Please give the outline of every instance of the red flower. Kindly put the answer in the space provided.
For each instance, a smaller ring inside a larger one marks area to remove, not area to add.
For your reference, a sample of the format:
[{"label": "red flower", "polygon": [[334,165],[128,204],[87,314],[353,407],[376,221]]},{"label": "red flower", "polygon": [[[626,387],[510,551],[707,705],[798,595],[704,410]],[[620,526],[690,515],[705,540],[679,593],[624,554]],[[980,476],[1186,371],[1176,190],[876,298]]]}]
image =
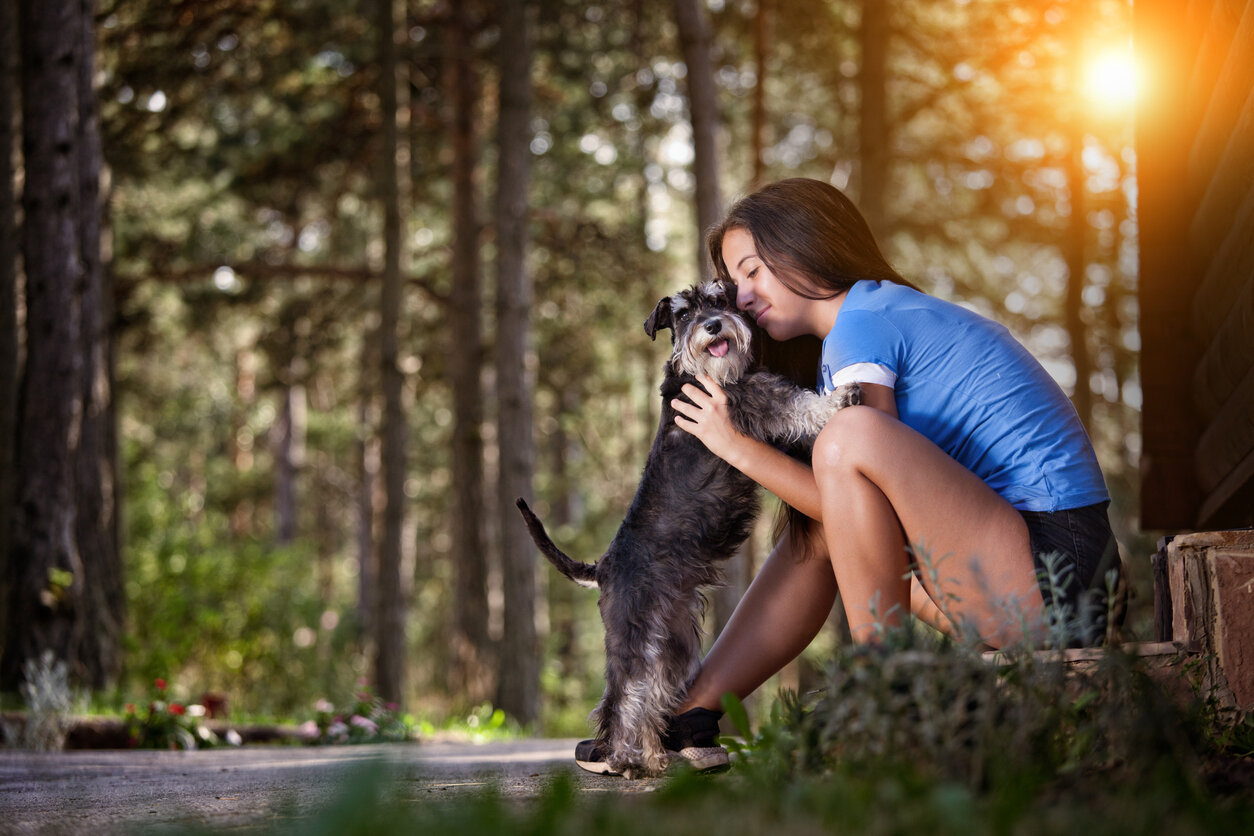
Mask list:
[{"label": "red flower", "polygon": [[128,715],[132,715],[136,713],[136,708],[135,704],[131,703],[126,703],[125,710]]},{"label": "red flower", "polygon": [[171,714],[178,715],[180,716],[185,714],[186,708],[182,705],[177,703],[173,703],[169,705],[169,710]]},{"label": "red flower", "polygon": [[165,691],[167,687],[166,681],[162,678],[158,678],[154,680],[155,687],[160,691]]}]

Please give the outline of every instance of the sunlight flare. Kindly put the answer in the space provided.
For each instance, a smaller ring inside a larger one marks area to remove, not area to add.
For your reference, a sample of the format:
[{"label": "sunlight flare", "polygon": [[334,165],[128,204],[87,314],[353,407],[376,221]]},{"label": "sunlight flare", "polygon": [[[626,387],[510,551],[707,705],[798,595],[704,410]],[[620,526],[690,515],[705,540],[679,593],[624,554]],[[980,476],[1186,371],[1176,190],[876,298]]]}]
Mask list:
[{"label": "sunlight flare", "polygon": [[1089,63],[1085,73],[1085,93],[1094,105],[1105,110],[1130,108],[1136,101],[1141,83],[1141,72],[1135,56],[1130,46],[1108,48],[1098,53]]}]

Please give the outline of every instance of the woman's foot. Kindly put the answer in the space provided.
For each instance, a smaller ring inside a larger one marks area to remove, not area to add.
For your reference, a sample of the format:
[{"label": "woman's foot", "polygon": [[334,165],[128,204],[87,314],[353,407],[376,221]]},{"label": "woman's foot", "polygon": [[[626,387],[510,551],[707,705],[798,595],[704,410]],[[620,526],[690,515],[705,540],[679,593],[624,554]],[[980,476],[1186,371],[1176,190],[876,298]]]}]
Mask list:
[{"label": "woman's foot", "polygon": [[730,766],[727,750],[718,744],[719,724],[723,712],[699,708],[693,708],[670,719],[667,733],[664,737],[663,744],[673,758],[684,760],[696,771],[719,771]]}]

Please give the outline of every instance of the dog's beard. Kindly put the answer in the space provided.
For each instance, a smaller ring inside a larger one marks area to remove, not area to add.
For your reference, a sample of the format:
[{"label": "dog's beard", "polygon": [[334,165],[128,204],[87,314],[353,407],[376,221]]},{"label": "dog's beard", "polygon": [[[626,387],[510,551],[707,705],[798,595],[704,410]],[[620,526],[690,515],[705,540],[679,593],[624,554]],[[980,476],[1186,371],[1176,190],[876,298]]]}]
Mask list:
[{"label": "dog's beard", "polygon": [[740,380],[751,364],[751,333],[748,326],[741,317],[731,314],[726,314],[717,317],[722,327],[718,333],[712,335],[703,327],[711,320],[699,318],[687,327],[677,340],[672,362],[676,370],[681,374],[708,375],[723,387]]}]

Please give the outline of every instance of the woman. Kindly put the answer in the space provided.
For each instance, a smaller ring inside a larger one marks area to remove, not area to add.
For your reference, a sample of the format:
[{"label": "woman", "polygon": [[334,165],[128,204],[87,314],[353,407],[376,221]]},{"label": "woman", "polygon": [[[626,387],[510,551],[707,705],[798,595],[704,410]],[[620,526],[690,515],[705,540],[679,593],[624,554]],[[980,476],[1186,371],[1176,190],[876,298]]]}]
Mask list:
[{"label": "woman", "polygon": [[1089,590],[1104,587],[1106,571],[1119,565],[1107,515],[1109,496],[1089,439],[1068,399],[1035,359],[998,324],[912,288],[884,260],[863,217],[840,191],[818,180],[795,179],[774,183],[739,201],[707,240],[719,276],[737,282],[737,302],[775,342],[811,335],[823,340],[819,391],[855,381],[863,386],[864,404],[839,411],[816,440],[810,467],[735,431],[728,418],[724,394],[711,379],[684,389],[693,404],[675,400],[676,424],[814,522],[805,543],[786,533],[761,569],[705,660],[670,731],[674,749],[714,747],[721,696],[729,691],[743,698],[803,650],[820,630],[839,589],[854,642],[871,642],[910,613],[947,633],[959,629],[994,647],[1045,640],[1050,617],[1046,604],[1073,615],[1097,607]]}]

